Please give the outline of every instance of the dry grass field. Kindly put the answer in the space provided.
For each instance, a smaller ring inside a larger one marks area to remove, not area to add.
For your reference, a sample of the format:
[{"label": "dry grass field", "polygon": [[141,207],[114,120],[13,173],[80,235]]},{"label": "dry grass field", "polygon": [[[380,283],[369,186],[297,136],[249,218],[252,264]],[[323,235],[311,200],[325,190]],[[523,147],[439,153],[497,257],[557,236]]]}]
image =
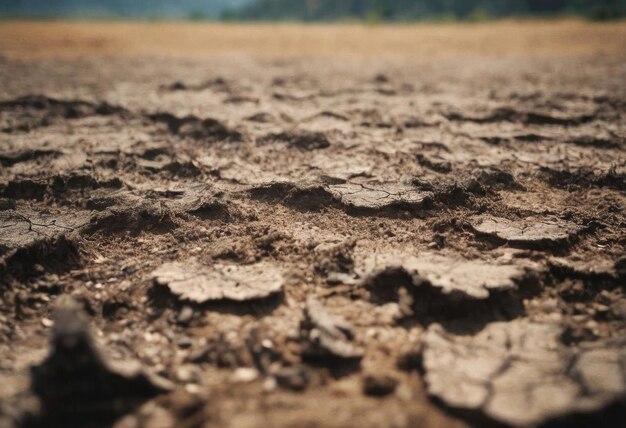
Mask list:
[{"label": "dry grass field", "polygon": [[506,21],[477,24],[444,24],[369,25],[353,24],[336,25],[266,24],[175,23],[77,22],[0,22],[0,52],[9,56],[22,58],[96,56],[167,56],[196,58],[222,54],[241,54],[265,57],[307,58],[316,57],[364,57],[375,58],[393,56],[428,58],[485,55],[502,57],[517,56],[583,55],[598,54],[625,54],[626,23],[591,23],[575,20],[558,21]]}]

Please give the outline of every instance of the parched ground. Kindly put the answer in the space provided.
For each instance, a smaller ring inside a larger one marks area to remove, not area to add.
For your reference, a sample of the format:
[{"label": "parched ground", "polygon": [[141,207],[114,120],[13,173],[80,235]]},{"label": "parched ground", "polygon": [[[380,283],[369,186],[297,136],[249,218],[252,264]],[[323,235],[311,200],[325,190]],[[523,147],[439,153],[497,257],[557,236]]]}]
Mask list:
[{"label": "parched ground", "polygon": [[559,21],[395,27],[130,23],[0,23],[0,426],[235,427],[318,427],[623,426],[626,415],[626,84],[626,25]]}]

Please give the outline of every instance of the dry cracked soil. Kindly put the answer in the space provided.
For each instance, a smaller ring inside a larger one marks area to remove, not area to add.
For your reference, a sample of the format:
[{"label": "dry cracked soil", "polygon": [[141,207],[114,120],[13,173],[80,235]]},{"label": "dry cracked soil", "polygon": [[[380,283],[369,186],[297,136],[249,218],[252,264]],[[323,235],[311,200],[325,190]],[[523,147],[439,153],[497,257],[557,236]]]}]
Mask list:
[{"label": "dry cracked soil", "polygon": [[[89,54],[107,40],[70,34],[81,55],[0,56],[0,427],[99,426],[130,427],[433,427],[626,426],[626,395],[626,57],[623,50],[534,55],[530,35],[524,55],[452,54],[432,58],[407,55],[367,56],[214,54],[183,57]],[[480,30],[497,37],[497,28]]]}]

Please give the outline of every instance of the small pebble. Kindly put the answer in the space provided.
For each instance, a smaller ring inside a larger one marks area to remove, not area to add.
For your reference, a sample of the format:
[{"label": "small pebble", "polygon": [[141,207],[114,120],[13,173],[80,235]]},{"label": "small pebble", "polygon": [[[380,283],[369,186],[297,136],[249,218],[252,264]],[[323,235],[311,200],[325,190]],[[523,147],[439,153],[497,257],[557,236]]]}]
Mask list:
[{"label": "small pebble", "polygon": [[189,324],[189,323],[193,317],[193,309],[188,306],[183,307],[178,315],[178,319],[177,320],[179,324]]},{"label": "small pebble", "polygon": [[246,383],[251,382],[257,379],[260,373],[254,368],[246,367],[241,367],[236,369],[233,373],[230,378],[231,382],[238,383]]}]

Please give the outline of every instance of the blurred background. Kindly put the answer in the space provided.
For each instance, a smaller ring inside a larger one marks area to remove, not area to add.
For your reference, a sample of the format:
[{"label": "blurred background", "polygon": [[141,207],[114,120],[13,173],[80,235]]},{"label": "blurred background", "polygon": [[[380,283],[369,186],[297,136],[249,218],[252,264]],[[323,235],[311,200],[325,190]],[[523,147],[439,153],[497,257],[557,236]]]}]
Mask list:
[{"label": "blurred background", "polygon": [[332,21],[364,20],[369,22],[386,21],[413,21],[420,20],[443,21],[479,21],[509,17],[550,17],[579,16],[594,20],[611,20],[626,17],[626,0],[0,0],[0,15],[4,18],[48,18],[137,19],[158,20],[162,19],[215,20],[251,20]]}]

